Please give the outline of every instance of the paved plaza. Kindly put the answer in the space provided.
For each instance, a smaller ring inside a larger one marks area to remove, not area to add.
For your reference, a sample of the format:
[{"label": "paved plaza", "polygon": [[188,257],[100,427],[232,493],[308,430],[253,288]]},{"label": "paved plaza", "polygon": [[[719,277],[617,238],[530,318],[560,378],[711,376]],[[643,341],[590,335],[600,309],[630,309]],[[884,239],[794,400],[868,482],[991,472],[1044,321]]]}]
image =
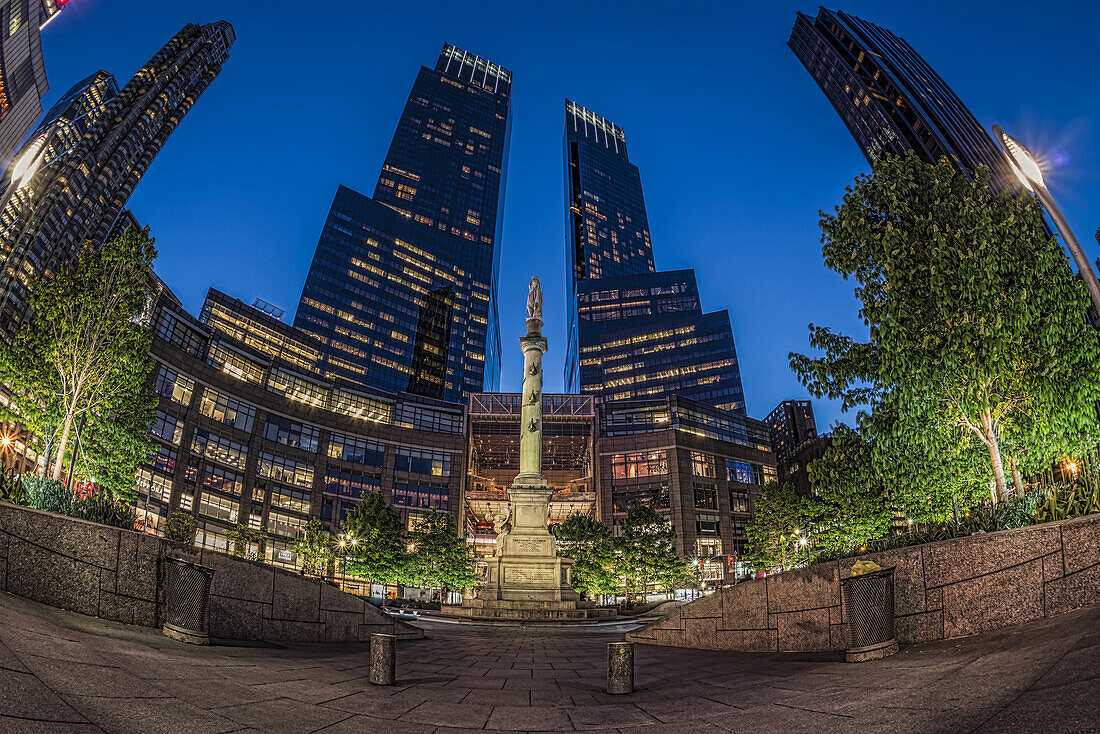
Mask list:
[{"label": "paved plaza", "polygon": [[220,645],[202,649],[171,641],[154,630],[108,623],[0,593],[0,732],[380,732],[390,734],[489,730],[667,732],[702,734],[709,732],[1100,732],[1100,606],[984,636],[912,646],[890,659],[857,665],[845,664],[834,654],[768,654],[724,653],[637,646],[637,692],[627,697],[604,694],[606,642],[619,641],[632,625],[594,628],[493,628],[425,621],[426,638],[399,643],[398,686],[377,688],[367,682],[368,647],[361,644]]}]

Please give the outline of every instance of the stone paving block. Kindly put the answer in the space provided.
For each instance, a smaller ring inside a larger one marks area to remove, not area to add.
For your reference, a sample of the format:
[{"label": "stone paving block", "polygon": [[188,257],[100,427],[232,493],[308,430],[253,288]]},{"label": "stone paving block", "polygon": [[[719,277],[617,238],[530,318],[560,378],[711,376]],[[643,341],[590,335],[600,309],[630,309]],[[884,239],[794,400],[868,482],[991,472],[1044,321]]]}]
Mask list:
[{"label": "stone paving block", "polygon": [[[271,604],[273,600],[273,579],[276,573],[283,574],[270,565],[253,562],[204,549],[201,553],[199,563],[215,570],[211,586],[211,594],[224,597]],[[174,552],[167,554],[174,557],[185,557]]]},{"label": "stone paving block", "polygon": [[778,646],[780,651],[809,651],[827,649],[830,643],[829,609],[812,610],[793,612],[778,615]]},{"label": "stone paving block", "polygon": [[910,644],[943,639],[943,610],[937,610],[895,618],[895,632],[897,641],[902,644]]},{"label": "stone paving block", "polygon": [[593,730],[606,729],[609,722],[615,722],[617,727],[624,727],[644,725],[659,724],[659,720],[632,704],[606,704],[584,707],[578,707],[569,711],[569,715],[574,727],[579,730]]},{"label": "stone paving block", "polygon": [[[7,562],[6,588],[10,593],[57,607],[92,616],[97,614],[100,583],[99,567],[45,550],[14,537],[10,541],[10,553]],[[51,583],[42,583],[43,579],[52,579]]]},{"label": "stone paving block", "polygon": [[1025,564],[952,584],[943,588],[944,636],[950,638],[992,630],[1040,618],[1044,615],[1042,559],[1036,559]]},{"label": "stone paving block", "polygon": [[352,594],[346,593],[327,584],[322,584],[320,594],[320,609],[345,612],[362,613],[365,606],[370,606],[368,602]]},{"label": "stone paving block", "polygon": [[516,731],[568,731],[573,728],[567,711],[560,707],[522,705],[524,706],[496,705],[493,710],[484,728],[493,730]]},{"label": "stone paving block", "polygon": [[0,669],[0,716],[10,716],[40,722],[87,722],[86,718],[75,709],[67,704],[34,675],[4,669]]},{"label": "stone paving block", "polygon": [[457,703],[449,703],[434,701],[425,701],[399,717],[399,721],[440,726],[457,726],[473,728],[484,728],[494,707],[473,704]]},{"label": "stone paving block", "polygon": [[766,577],[768,612],[775,613],[834,606],[839,604],[839,576],[838,563],[833,561]]},{"label": "stone paving block", "polygon": [[263,603],[219,596],[211,595],[209,611],[210,634],[215,637],[243,640],[261,640],[264,634],[263,619],[270,616],[270,606]]},{"label": "stone paving block", "polygon": [[276,641],[295,641],[308,642],[323,639],[324,629],[320,622],[311,622],[265,618],[262,622],[263,626],[263,631],[260,639]]},{"label": "stone paving block", "polygon": [[1092,605],[1100,604],[1100,564],[1074,572],[1045,584],[1045,612],[1049,615],[1055,615]]},{"label": "stone paving block", "polygon": [[766,629],[768,625],[766,591],[767,579],[757,579],[720,589],[718,593],[722,598],[722,617],[719,625],[720,629],[734,630],[745,629]]},{"label": "stone paving block", "polygon": [[291,734],[312,732],[347,718],[347,714],[328,708],[285,699],[237,705],[217,709],[215,713],[242,726],[250,726],[262,731],[276,731]]},{"label": "stone paving block", "polygon": [[1061,524],[1062,543],[1065,556],[1065,573],[1072,573],[1088,567],[1100,564],[1100,513],[1073,519]]},{"label": "stone paving block", "polygon": [[1065,575],[1065,567],[1063,553],[1060,551],[1043,557],[1043,573],[1044,581],[1048,582],[1061,577]]},{"label": "stone paving block", "polygon": [[291,620],[305,622],[319,622],[321,588],[326,585],[314,579],[276,571],[274,578],[274,586],[272,612],[274,618],[282,620]]},{"label": "stone paving block", "polygon": [[155,602],[157,597],[158,566],[162,544],[155,538],[144,533],[132,532],[121,532],[120,537],[115,592],[128,596]]},{"label": "stone paving block", "polygon": [[967,579],[972,579],[1049,555],[1061,549],[1061,530],[1058,523],[1050,523],[994,533],[977,535],[923,545],[927,584],[933,587],[954,584]]}]

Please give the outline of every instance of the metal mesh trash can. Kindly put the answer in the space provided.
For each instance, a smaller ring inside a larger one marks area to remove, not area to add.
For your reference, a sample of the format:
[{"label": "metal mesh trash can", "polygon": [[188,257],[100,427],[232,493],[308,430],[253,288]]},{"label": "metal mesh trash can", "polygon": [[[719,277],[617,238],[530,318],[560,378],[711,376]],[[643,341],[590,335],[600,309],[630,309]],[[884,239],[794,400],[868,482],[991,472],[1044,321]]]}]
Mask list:
[{"label": "metal mesh trash can", "polygon": [[195,563],[175,558],[165,558],[166,568],[166,585],[165,596],[166,614],[163,632],[168,637],[191,644],[206,645],[211,642],[208,631],[210,590],[214,570]]},{"label": "metal mesh trash can", "polygon": [[842,597],[848,624],[850,644],[845,657],[848,662],[861,662],[890,656],[898,651],[894,627],[895,616],[894,603],[894,567],[841,580]]}]

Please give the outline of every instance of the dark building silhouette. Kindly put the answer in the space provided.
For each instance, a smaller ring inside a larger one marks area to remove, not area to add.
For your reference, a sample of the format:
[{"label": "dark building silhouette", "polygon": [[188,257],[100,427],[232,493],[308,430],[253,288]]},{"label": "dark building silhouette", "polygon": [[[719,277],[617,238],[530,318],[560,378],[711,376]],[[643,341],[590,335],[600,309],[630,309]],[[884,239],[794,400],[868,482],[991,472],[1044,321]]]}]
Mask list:
[{"label": "dark building silhouette", "polygon": [[798,12],[788,44],[832,104],[870,162],[882,153],[906,154],[911,149],[929,164],[944,156],[968,176],[982,163],[990,169],[993,190],[1016,188],[1019,184],[996,143],[942,78],[904,39],[881,27],[841,11],[831,11],[821,7],[815,19]]},{"label": "dark building silhouette", "polygon": [[103,242],[133,190],[173,131],[220,71],[236,38],[232,26],[223,21],[207,25],[187,25],[151,58],[120,91],[108,73],[99,71],[74,87],[56,104],[41,126],[19,150],[7,174],[0,238],[0,332],[11,334],[22,321],[25,313],[27,279],[36,276],[48,276],[62,265],[74,260],[85,242]]},{"label": "dark building silhouette", "polygon": [[412,373],[407,388],[408,393],[443,399],[450,331],[454,309],[454,294],[452,286],[447,285],[433,290],[424,296],[419,313],[413,351]]},{"label": "dark building silhouette", "polygon": [[745,407],[736,351],[728,311],[703,313],[693,270],[679,270],[586,280],[579,285],[577,299],[581,391],[608,400],[634,399],[675,394],[743,414]]},{"label": "dark building silhouette", "polygon": [[780,482],[790,483],[801,496],[809,496],[811,489],[808,467],[813,460],[820,458],[831,444],[832,436],[818,434],[811,403],[807,401],[788,400],[780,403],[765,419],[777,467],[777,477]]},{"label": "dark building silhouette", "polygon": [[564,142],[566,216],[567,306],[568,314],[565,383],[567,390],[580,391],[578,295],[581,284],[591,279],[655,272],[651,241],[638,168],[629,162],[625,134],[621,128],[571,101],[566,100]]},{"label": "dark building silhouette", "polygon": [[778,405],[765,417],[771,442],[777,461],[783,461],[792,455],[799,444],[806,440],[818,436],[811,401],[785,400]]},{"label": "dark building silhouette", "polygon": [[7,162],[42,113],[41,99],[49,89],[45,69],[41,44],[40,31],[62,8],[67,0],[0,0],[0,165]]},{"label": "dark building silhouette", "polygon": [[450,286],[453,302],[442,394],[447,400],[461,400],[465,393],[496,389],[499,377],[500,343],[496,296],[510,121],[511,73],[494,63],[445,44],[434,69],[421,67],[400,119],[372,198],[340,186],[322,231],[293,323],[312,337],[323,356],[322,369],[327,376],[345,378],[376,389],[400,393],[415,379],[416,345],[422,304],[429,293]]},{"label": "dark building silhouette", "polygon": [[694,270],[656,272],[639,171],[628,159],[624,129],[566,99],[564,139],[568,334],[565,381],[568,390],[611,400],[641,399],[676,394],[741,414],[745,411],[743,391],[728,312],[702,313]]}]

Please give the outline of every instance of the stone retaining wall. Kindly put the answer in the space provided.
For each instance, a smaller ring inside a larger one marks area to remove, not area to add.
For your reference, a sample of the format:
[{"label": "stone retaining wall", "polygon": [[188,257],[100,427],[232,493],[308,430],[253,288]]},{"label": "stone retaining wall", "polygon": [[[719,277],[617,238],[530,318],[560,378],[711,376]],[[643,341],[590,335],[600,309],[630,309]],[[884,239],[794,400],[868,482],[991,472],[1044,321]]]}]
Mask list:
[{"label": "stone retaining wall", "polygon": [[390,617],[360,597],[347,594],[327,584],[264,564],[147,535],[0,502],[0,590],[53,606],[122,623],[153,627],[163,624],[165,556],[189,560],[214,569],[210,606],[210,635],[230,639],[306,641],[366,641],[373,632],[395,633],[404,637],[422,636],[422,631]]},{"label": "stone retaining wall", "polygon": [[[895,570],[896,635],[899,643],[913,643],[978,634],[1100,603],[1100,518],[1099,514],[1060,522],[948,540],[861,556]],[[841,602],[840,580],[849,577],[854,558],[812,566],[731,586],[681,607],[661,619],[626,635],[633,642],[705,649],[753,651],[833,651],[847,648],[847,616]]]}]

